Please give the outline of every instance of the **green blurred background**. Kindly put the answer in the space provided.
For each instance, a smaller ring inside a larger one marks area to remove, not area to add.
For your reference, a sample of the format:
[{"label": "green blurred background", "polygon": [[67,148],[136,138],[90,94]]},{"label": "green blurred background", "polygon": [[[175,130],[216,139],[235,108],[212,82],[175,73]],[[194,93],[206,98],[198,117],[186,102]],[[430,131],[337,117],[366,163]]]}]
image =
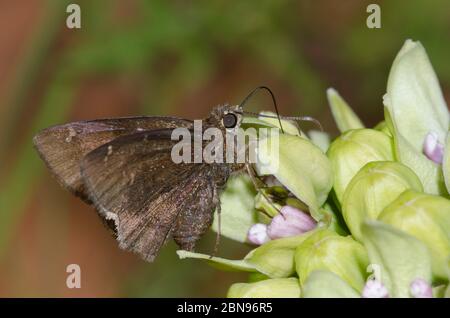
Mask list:
[{"label": "green blurred background", "polygon": [[[327,106],[325,89],[334,86],[369,126],[382,119],[382,100],[391,63],[406,38],[420,40],[426,48],[439,77],[447,100],[450,96],[450,0],[418,1],[380,1],[382,29],[367,29],[367,5],[376,1],[266,1],[180,1],[100,0],[73,1],[53,0],[0,0],[0,296],[75,296],[148,296],[152,297],[223,296],[230,283],[247,279],[241,274],[216,271],[203,263],[177,259],[174,244],[168,244],[154,264],[146,264],[133,255],[118,249],[114,240],[103,227],[94,210],[59,187],[49,174],[32,147],[31,138],[39,130],[48,126],[75,120],[132,115],[174,115],[190,118],[201,118],[215,105],[226,102],[237,103],[254,87],[263,84],[271,87],[277,96],[281,113],[288,115],[311,115],[320,120],[327,131],[337,133]],[[65,27],[66,5],[77,2],[81,7],[82,28],[70,30]],[[218,254],[231,258],[241,258],[250,248],[223,239]],[[72,263],[81,265],[82,289],[66,288],[66,266]],[[267,97],[259,96],[252,103],[253,110],[272,109]],[[208,253],[213,250],[214,236],[209,234],[202,241],[198,250]]]}]

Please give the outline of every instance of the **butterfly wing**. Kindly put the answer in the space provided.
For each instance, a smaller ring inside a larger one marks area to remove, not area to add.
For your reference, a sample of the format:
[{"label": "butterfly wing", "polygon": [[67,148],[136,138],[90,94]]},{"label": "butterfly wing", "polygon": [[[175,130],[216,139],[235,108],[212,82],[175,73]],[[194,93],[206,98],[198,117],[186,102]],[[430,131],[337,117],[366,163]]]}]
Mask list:
[{"label": "butterfly wing", "polygon": [[36,135],[33,140],[35,146],[44,162],[55,176],[59,183],[72,193],[80,197],[90,204],[80,173],[80,162],[84,156],[101,145],[105,144],[118,137],[144,130],[149,130],[167,128],[183,127],[190,128],[192,125],[192,121],[171,117],[125,117],[127,118],[103,119],[87,121],[81,121],[47,128]]},{"label": "butterfly wing", "polygon": [[[98,148],[86,155],[81,164],[81,174],[91,198],[101,216],[114,221],[120,247],[137,253],[148,261],[152,261],[164,243],[184,220],[189,219],[189,215],[198,215],[197,223],[192,225],[194,232],[202,234],[210,226],[215,201],[215,182],[216,178],[212,177],[212,165],[198,164],[174,163],[171,158],[171,149],[175,142],[170,139],[171,128],[134,134],[120,137]],[[187,247],[193,248],[195,238],[187,230],[178,231],[178,241],[185,242]],[[182,235],[186,236],[183,240]]]}]

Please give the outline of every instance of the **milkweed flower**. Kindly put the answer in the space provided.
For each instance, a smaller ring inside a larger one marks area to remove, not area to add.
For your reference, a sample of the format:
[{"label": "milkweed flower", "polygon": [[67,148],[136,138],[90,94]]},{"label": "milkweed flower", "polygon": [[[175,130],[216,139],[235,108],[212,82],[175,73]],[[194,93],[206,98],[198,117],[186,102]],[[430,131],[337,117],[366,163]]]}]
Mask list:
[{"label": "milkweed flower", "polygon": [[[221,199],[223,214],[221,234],[240,242],[249,242],[259,245],[241,259],[232,260],[180,250],[179,256],[201,259],[225,269],[249,272],[248,281],[231,285],[228,297],[383,298],[413,298],[450,297],[448,262],[450,255],[450,152],[450,114],[436,76],[423,46],[418,42],[407,40],[392,65],[383,102],[384,120],[374,127],[366,127],[339,94],[331,88],[327,93],[332,112],[341,134],[329,144],[317,143],[317,139],[304,133],[295,125],[283,122],[284,132],[279,134],[278,152],[273,153],[271,147],[258,148],[258,162],[255,166],[256,173],[265,179],[276,178],[280,185],[266,184],[263,191],[254,188],[249,178],[245,183],[230,180]],[[277,122],[267,123],[248,119],[247,125],[276,126]],[[374,279],[367,280],[369,271]]]}]

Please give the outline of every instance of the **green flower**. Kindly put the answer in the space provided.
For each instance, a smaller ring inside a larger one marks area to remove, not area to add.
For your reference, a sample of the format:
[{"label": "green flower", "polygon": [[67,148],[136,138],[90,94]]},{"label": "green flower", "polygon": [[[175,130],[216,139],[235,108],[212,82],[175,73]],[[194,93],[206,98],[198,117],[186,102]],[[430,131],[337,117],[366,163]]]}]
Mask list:
[{"label": "green flower", "polygon": [[428,158],[423,152],[428,133],[436,134],[436,143],[445,144],[450,118],[447,106],[434,71],[423,46],[418,42],[407,40],[395,59],[390,72],[387,88],[387,92],[383,100],[388,124],[395,141],[395,152],[398,160],[412,169],[420,177],[426,193],[437,194],[447,194],[444,183],[441,166]]}]

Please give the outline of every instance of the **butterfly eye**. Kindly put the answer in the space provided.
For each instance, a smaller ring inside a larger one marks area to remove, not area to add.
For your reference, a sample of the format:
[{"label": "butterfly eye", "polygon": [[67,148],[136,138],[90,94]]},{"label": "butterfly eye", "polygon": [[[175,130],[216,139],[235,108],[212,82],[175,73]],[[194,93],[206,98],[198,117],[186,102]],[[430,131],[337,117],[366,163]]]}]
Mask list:
[{"label": "butterfly eye", "polygon": [[231,113],[228,113],[223,116],[222,121],[225,128],[233,128],[236,126],[237,122],[237,118],[235,114]]}]

